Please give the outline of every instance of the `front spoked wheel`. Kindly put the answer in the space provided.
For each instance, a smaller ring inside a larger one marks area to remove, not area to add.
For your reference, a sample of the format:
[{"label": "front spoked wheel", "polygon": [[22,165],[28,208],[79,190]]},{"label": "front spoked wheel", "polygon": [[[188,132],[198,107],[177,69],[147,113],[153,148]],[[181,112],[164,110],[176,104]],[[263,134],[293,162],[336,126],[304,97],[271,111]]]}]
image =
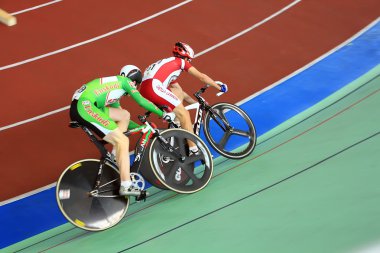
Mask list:
[{"label": "front spoked wheel", "polygon": [[249,116],[242,109],[235,105],[227,103],[219,103],[212,106],[205,116],[204,127],[204,133],[211,146],[219,153],[223,156],[233,159],[241,159],[251,154],[255,148],[256,142],[256,131],[253,123]]},{"label": "front spoked wheel", "polygon": [[91,231],[98,231],[107,229],[117,224],[124,216],[127,211],[129,203],[128,198],[119,196],[118,192],[120,184],[119,173],[116,167],[108,162],[103,165],[100,181],[100,187],[95,192],[94,188],[98,176],[100,161],[93,159],[85,159],[77,162],[69,166],[62,174],[57,182],[56,191],[56,197],[59,208],[68,221],[80,228]]},{"label": "front spoked wheel", "polygon": [[[141,172],[146,179],[153,185],[159,188],[172,190],[179,193],[185,193],[185,194],[197,192],[205,187],[211,179],[213,171],[213,162],[211,154],[205,143],[197,136],[183,129],[168,129],[161,132],[161,136],[166,140],[170,147],[172,147],[174,151],[168,150],[168,145],[164,143],[158,138],[153,139],[149,147],[148,155],[150,160],[146,159],[146,163],[149,162],[150,166],[144,166],[144,168]],[[199,152],[196,154],[189,155],[188,143],[188,139],[197,145]],[[179,159],[176,154],[180,154],[183,160]]]}]

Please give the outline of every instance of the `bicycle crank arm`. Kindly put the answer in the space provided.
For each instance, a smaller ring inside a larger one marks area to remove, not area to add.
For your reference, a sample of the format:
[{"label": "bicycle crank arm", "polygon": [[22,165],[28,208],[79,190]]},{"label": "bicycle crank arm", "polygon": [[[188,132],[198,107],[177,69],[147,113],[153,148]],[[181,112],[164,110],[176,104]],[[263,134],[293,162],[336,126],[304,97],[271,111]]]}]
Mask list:
[{"label": "bicycle crank arm", "polygon": [[90,193],[91,198],[92,197],[99,198],[113,198],[120,197],[120,195],[105,195],[101,194],[101,195],[97,193]]},{"label": "bicycle crank arm", "polygon": [[[127,196],[134,196],[136,197],[136,201],[145,200],[148,195],[149,197],[149,193],[145,191],[140,191],[142,192],[132,192],[126,195]],[[92,197],[101,198],[114,198],[121,197],[121,195],[106,195],[95,193],[90,192],[90,196]]]}]

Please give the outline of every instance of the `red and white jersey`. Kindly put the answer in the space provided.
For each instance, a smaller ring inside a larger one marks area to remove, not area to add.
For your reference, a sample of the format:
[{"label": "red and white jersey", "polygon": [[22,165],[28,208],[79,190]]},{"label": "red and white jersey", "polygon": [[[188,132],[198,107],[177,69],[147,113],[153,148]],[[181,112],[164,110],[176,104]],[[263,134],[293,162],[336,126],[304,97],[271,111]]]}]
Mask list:
[{"label": "red and white jersey", "polygon": [[163,85],[166,88],[177,79],[183,70],[187,71],[192,66],[189,62],[177,57],[170,57],[158,61],[152,64],[145,70],[144,75],[142,81],[149,79],[156,79],[160,81]]}]

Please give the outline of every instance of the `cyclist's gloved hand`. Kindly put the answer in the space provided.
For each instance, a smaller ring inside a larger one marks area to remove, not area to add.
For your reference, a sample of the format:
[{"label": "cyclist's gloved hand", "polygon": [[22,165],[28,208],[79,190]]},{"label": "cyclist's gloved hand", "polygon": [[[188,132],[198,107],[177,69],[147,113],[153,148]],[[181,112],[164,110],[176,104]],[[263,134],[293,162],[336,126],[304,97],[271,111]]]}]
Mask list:
[{"label": "cyclist's gloved hand", "polygon": [[163,119],[168,122],[170,123],[171,122],[175,119],[175,113],[173,112],[169,112],[169,113],[164,111],[163,115]]},{"label": "cyclist's gloved hand", "polygon": [[220,85],[220,91],[224,93],[226,93],[228,91],[228,87],[227,84],[225,84],[219,81],[216,81],[217,84]]}]

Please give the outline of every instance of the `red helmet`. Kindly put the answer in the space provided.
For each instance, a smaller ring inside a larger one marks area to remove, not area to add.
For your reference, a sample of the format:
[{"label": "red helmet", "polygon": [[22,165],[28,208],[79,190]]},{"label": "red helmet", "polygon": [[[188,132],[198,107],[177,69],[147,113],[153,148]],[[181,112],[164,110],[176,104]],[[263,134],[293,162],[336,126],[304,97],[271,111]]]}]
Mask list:
[{"label": "red helmet", "polygon": [[177,42],[174,47],[172,52],[175,57],[186,58],[190,59],[190,60],[194,58],[194,52],[193,50],[188,44],[180,42]]}]

